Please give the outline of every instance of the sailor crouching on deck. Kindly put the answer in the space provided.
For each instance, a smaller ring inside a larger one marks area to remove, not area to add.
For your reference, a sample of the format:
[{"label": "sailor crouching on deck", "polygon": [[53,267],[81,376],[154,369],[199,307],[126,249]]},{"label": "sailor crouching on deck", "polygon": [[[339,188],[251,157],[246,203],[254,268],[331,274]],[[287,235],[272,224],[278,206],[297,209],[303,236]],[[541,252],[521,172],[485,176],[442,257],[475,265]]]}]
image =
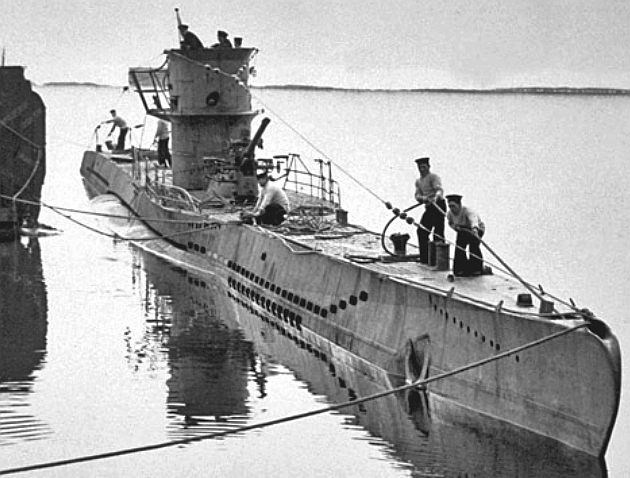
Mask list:
[{"label": "sailor crouching on deck", "polygon": [[446,217],[451,228],[457,231],[456,248],[454,256],[453,269],[454,275],[459,276],[480,275],[485,273],[482,255],[480,248],[480,240],[483,236],[485,232],[485,226],[476,212],[461,204],[462,195],[452,194],[446,196],[448,203],[449,210]]},{"label": "sailor crouching on deck", "polygon": [[258,225],[279,225],[284,221],[289,210],[289,202],[286,193],[268,176],[267,172],[262,172],[257,175],[258,184],[261,188],[260,194],[256,205],[252,212],[243,212],[243,218],[247,223],[254,219]]},{"label": "sailor crouching on deck", "polygon": [[429,234],[433,232],[433,242],[444,242],[444,212],[446,208],[446,204],[443,198],[443,190],[440,177],[436,174],[430,172],[429,157],[423,157],[414,160],[420,173],[420,177],[415,181],[415,197],[416,201],[425,205],[425,209],[420,222],[422,227],[418,227],[417,231],[419,250],[419,258],[422,263],[428,263],[429,249]]}]

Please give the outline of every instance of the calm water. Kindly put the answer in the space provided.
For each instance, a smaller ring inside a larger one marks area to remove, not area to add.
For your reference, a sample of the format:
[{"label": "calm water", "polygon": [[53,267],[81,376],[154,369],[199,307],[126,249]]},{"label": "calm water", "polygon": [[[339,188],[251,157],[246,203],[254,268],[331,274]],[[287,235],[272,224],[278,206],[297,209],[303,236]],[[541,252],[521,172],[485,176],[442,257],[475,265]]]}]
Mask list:
[{"label": "calm water", "polygon": [[[229,300],[214,278],[191,275],[126,244],[91,232],[45,208],[40,221],[64,230],[60,235],[0,247],[0,469],[156,443],[277,418],[372,393],[387,385],[367,381],[339,368],[332,373],[328,366]],[[629,209],[630,97],[604,97],[342,92],[254,91],[269,113],[274,111],[366,187],[370,193],[339,172],[343,201],[352,221],[379,231],[390,216],[377,198],[405,207],[413,204],[414,157],[427,154],[450,192],[458,192],[481,214],[488,227],[487,242],[524,277],[591,310],[610,323],[626,352],[630,346],[630,328],[625,305],[630,282]],[[586,476],[606,473],[597,464],[553,459],[543,447],[519,445],[513,436],[499,437],[428,420],[422,405],[409,415],[408,397],[392,397],[341,413],[332,413],[222,439],[31,473],[35,476],[288,476]],[[145,122],[138,99],[113,88],[43,87],[38,89],[48,107],[48,172],[43,198],[52,205],[91,209],[78,173],[83,150],[111,107],[116,107],[133,125]],[[626,392],[606,459],[608,476],[628,476],[630,469],[625,431],[630,424]],[[273,115],[261,156],[302,151],[306,157],[320,157]],[[105,230],[107,225],[73,212],[72,217]],[[154,123],[150,123],[144,143],[152,141]],[[142,128],[133,133],[140,142]],[[237,328],[237,317],[247,326]]]}]

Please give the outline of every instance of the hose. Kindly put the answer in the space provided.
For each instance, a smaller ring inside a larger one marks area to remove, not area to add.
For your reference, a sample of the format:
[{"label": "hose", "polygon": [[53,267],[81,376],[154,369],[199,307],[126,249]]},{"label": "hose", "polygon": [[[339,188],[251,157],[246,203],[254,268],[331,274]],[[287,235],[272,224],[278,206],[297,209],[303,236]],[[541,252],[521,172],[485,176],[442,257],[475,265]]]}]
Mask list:
[{"label": "hose", "polygon": [[385,241],[385,235],[386,231],[394,220],[401,216],[402,219],[406,218],[401,214],[405,214],[409,211],[423,204],[424,203],[417,203],[403,210],[403,212],[399,214],[395,214],[386,224],[381,234],[381,245],[385,252],[391,256],[397,255],[393,253],[387,248]]}]

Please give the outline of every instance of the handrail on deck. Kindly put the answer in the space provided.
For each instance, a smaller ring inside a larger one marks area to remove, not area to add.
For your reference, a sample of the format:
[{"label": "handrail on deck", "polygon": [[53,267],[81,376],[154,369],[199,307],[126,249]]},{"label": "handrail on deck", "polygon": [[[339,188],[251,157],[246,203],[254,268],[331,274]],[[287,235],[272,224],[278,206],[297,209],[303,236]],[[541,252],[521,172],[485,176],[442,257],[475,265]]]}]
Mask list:
[{"label": "handrail on deck", "polygon": [[[284,176],[285,180],[283,189],[309,195],[314,198],[326,201],[330,203],[336,207],[340,207],[340,188],[338,183],[332,177],[331,161],[325,162],[320,159],[313,160],[319,164],[319,173],[311,172],[308,167],[301,158],[299,154],[293,153],[287,155],[274,157],[274,159],[285,159],[287,163]],[[327,171],[324,170],[324,166],[327,166]]]}]

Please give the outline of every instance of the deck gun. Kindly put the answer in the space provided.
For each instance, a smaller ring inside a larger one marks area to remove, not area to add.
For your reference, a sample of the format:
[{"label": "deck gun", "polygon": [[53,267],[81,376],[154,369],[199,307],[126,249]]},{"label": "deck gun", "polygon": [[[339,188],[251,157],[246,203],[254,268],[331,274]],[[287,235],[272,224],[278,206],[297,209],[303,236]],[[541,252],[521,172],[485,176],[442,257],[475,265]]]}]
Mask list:
[{"label": "deck gun", "polygon": [[270,118],[263,118],[261,124],[247,147],[243,153],[235,157],[235,163],[241,172],[237,176],[237,184],[236,199],[239,203],[257,199],[258,195],[258,187],[256,177],[258,166],[255,156],[255,148],[260,142],[263,134],[270,121]]}]

